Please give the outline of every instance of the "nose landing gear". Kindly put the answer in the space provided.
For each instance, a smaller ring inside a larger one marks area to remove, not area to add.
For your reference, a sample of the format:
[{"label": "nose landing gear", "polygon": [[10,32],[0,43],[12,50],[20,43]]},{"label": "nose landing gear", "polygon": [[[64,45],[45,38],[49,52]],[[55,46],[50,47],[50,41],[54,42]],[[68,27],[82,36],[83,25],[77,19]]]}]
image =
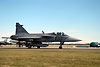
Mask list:
[{"label": "nose landing gear", "polygon": [[60,49],[62,49],[62,44],[63,46],[64,42],[60,42],[59,50]]}]

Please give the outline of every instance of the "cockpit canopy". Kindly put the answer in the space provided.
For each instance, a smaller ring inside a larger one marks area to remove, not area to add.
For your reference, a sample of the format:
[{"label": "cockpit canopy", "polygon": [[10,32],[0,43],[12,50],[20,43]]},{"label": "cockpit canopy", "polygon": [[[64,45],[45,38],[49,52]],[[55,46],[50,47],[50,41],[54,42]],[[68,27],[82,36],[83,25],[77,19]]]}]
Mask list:
[{"label": "cockpit canopy", "polygon": [[54,32],[50,34],[54,35],[58,35],[63,36],[69,36],[67,35],[62,32],[58,32],[56,33]]}]

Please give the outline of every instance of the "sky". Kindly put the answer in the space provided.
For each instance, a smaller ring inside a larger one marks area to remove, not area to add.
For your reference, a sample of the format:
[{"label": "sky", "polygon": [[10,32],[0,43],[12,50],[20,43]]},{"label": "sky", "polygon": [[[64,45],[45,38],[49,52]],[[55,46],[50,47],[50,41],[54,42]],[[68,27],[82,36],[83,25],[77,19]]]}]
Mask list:
[{"label": "sky", "polygon": [[23,25],[24,25],[24,28],[30,33],[41,33],[42,29],[45,33],[48,32],[63,32],[70,36],[83,40],[83,42],[96,42],[94,41],[100,42],[100,0],[0,0],[0,40],[2,40],[1,37],[6,36],[8,37],[15,34],[15,26],[16,22],[18,22]]}]

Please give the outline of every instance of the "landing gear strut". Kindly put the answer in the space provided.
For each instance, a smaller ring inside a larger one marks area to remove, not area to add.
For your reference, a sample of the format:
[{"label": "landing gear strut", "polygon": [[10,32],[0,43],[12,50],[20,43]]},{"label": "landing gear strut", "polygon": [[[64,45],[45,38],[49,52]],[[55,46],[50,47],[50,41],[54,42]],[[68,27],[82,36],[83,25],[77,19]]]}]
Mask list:
[{"label": "landing gear strut", "polygon": [[21,45],[20,41],[17,43],[19,48],[20,48],[22,44]]},{"label": "landing gear strut", "polygon": [[60,49],[62,49],[62,44],[63,46],[64,42],[60,42],[59,50]]}]

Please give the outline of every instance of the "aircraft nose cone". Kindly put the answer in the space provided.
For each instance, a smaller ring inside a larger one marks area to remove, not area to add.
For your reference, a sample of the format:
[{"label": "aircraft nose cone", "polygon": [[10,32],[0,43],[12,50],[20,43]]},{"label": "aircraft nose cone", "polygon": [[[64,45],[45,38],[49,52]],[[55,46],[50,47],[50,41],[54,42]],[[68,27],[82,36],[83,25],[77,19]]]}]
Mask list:
[{"label": "aircraft nose cone", "polygon": [[67,40],[69,42],[75,42],[80,41],[82,40],[71,37],[68,37]]}]

